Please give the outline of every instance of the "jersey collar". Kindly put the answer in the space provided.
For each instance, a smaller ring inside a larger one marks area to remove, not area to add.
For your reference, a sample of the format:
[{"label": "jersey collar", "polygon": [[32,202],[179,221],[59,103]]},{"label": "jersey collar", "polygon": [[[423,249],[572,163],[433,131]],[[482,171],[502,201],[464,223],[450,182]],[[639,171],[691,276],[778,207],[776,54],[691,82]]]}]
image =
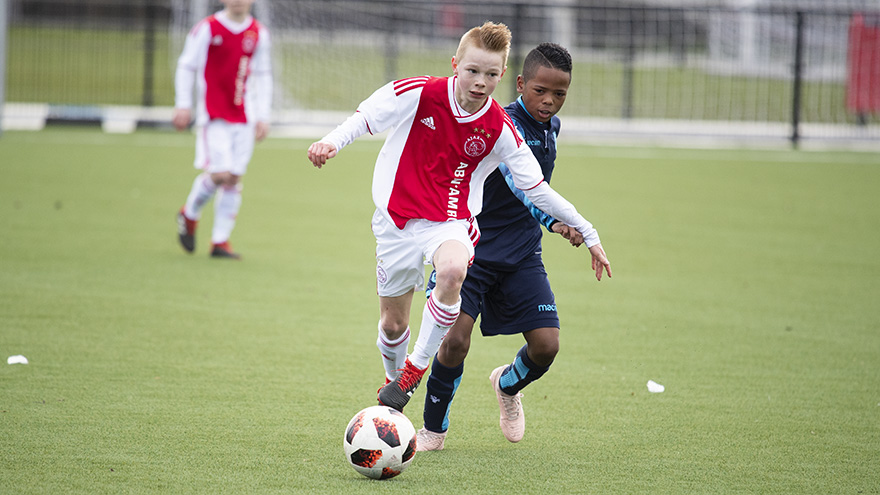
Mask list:
[{"label": "jersey collar", "polygon": [[454,93],[455,86],[458,85],[457,76],[451,76],[447,78],[448,97],[450,108],[454,116],[459,123],[464,123],[471,122],[483,116],[491,108],[493,99],[490,95],[485,103],[477,112],[470,114],[459,105],[455,98]]}]

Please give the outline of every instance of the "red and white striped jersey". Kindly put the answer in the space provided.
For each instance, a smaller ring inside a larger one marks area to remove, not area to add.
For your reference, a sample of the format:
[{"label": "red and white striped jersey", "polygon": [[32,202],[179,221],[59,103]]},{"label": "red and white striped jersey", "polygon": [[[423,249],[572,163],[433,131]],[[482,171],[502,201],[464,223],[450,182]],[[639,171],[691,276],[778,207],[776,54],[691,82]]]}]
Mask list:
[{"label": "red and white striped jersey", "polygon": [[399,228],[403,228],[409,219],[424,219],[435,221],[476,217],[482,207],[483,182],[502,161],[508,165],[519,188],[530,189],[544,182],[541,169],[527,146],[521,146],[522,140],[504,109],[491,98],[475,113],[469,114],[460,107],[454,97],[455,77],[442,78],[423,76],[394,81],[382,87],[360,104],[356,113],[322,140],[333,144],[339,150],[366,132],[373,134],[389,130],[389,134],[377,159],[372,186],[373,200],[381,212]]},{"label": "red and white striped jersey", "polygon": [[[184,49],[179,59],[175,79],[176,94],[175,107],[180,108],[192,108],[193,84],[197,83],[197,96],[196,123],[201,125],[212,119],[221,119],[231,123],[243,123],[251,121],[268,121],[271,106],[272,81],[268,31],[250,15],[243,23],[236,23],[228,19],[224,12],[220,11],[198,23],[189,33]],[[254,81],[252,85],[249,80],[252,74]]]}]

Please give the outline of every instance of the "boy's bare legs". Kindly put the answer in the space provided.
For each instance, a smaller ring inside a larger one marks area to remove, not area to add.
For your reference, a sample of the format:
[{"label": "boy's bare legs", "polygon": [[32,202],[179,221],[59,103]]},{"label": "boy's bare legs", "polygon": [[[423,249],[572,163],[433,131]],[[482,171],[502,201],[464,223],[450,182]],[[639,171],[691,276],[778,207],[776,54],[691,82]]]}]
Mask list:
[{"label": "boy's bare legs", "polygon": [[[437,354],[438,362],[447,367],[456,367],[463,363],[468,353],[471,341],[471,337],[475,321],[471,316],[465,313],[460,315],[457,321],[449,331]],[[528,355],[532,361],[541,366],[550,366],[559,350],[559,328],[545,327],[523,333],[528,345]]]},{"label": "boy's bare legs", "polygon": [[390,339],[395,340],[401,336],[408,327],[410,315],[410,311],[414,290],[408,292],[400,296],[392,297],[379,297],[380,303],[380,325],[386,337]]},{"label": "boy's bare legs", "polygon": [[432,260],[437,279],[436,286],[433,292],[441,303],[451,305],[459,301],[461,287],[467,274],[467,269],[471,257],[467,247],[455,240],[448,240],[440,245],[436,251]]},{"label": "boy's bare legs", "polygon": [[476,321],[468,314],[462,313],[448,333],[437,353],[437,361],[444,366],[451,368],[457,367],[463,363],[468,353],[471,342],[471,335]]},{"label": "boy's bare legs", "polygon": [[450,240],[443,243],[436,251],[433,257],[433,265],[436,272],[436,285],[425,305],[420,331],[410,359],[415,366],[421,369],[426,369],[439,349],[445,336],[458,317],[461,303],[460,290],[466,276],[470,257],[468,249],[458,241]]},{"label": "boy's bare legs", "polygon": [[554,360],[559,350],[560,345],[559,341],[560,329],[552,327],[545,327],[536,329],[522,333],[527,343],[528,357],[536,364],[543,367],[550,366]]},{"label": "boy's bare legs", "polygon": [[[436,274],[436,286],[424,307],[422,321],[413,353],[406,359],[403,369],[397,378],[380,390],[378,398],[380,403],[402,411],[420,382],[432,358],[440,347],[445,336],[458,317],[460,308],[460,289],[466,275],[470,257],[467,247],[454,239],[443,243],[436,251],[433,257],[433,263]],[[403,333],[398,325],[397,331]]]},{"label": "boy's bare legs", "polygon": [[414,291],[410,289],[408,293],[395,297],[380,297],[380,310],[379,333],[377,340],[377,346],[383,359],[383,364],[385,368],[386,378],[385,384],[389,383],[398,375],[400,370],[404,368],[409,345],[410,335],[409,322],[411,305]]},{"label": "boy's bare legs", "polygon": [[215,227],[212,236],[212,256],[238,259],[240,256],[232,251],[228,244],[229,235],[234,227],[235,221],[241,202],[241,176],[233,174],[228,172],[203,173],[196,177],[185,204],[177,214],[179,241],[187,252],[193,252],[195,245],[195,230],[203,208],[210,199],[219,193],[219,197],[215,204]]},{"label": "boy's bare legs", "polygon": [[[418,431],[418,450],[442,450],[444,446],[450,407],[463,371],[463,363],[468,353],[475,321],[469,314],[462,313],[447,335],[436,356],[428,383],[423,416],[425,426]],[[528,367],[522,380],[517,380],[515,387],[522,388],[542,375],[552,363],[559,349],[559,328],[545,327],[522,333],[527,343],[519,352],[516,359],[523,363],[519,368]],[[505,437],[514,442],[519,441],[524,433],[524,416],[519,389],[509,395],[496,386],[504,372],[518,374],[505,365],[494,370],[491,377],[500,411],[500,425]]]}]

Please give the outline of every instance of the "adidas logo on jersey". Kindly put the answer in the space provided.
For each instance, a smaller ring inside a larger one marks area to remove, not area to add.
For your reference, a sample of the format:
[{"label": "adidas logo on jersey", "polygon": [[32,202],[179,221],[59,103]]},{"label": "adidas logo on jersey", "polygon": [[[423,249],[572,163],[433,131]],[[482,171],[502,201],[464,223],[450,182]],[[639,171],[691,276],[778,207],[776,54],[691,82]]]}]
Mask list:
[{"label": "adidas logo on jersey", "polygon": [[433,130],[435,130],[435,127],[433,117],[429,116],[429,117],[425,118],[420,121],[422,123],[428,127]]}]

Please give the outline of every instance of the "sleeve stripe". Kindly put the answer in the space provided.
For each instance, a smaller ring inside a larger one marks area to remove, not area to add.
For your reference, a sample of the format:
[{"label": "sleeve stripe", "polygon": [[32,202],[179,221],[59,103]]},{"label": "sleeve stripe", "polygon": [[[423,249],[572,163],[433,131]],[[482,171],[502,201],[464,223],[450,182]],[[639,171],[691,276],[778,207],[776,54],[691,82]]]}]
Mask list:
[{"label": "sleeve stripe", "polygon": [[408,91],[422,87],[428,82],[428,76],[422,76],[420,77],[416,77],[398,80],[394,82],[393,86],[394,86],[395,95],[398,96]]},{"label": "sleeve stripe", "polygon": [[523,139],[520,137],[519,133],[516,129],[510,117],[506,112],[501,112],[503,113],[504,123],[511,131],[515,138],[516,142],[516,146],[519,147],[523,143]]},{"label": "sleeve stripe", "polygon": [[540,182],[531,187],[524,189],[525,190],[531,190],[539,186],[546,181],[542,180]]},{"label": "sleeve stripe", "polygon": [[356,110],[355,114],[360,114],[362,115],[360,115],[363,119],[366,126],[367,131],[370,135],[374,135],[374,134],[365,115],[362,114],[361,113],[360,110]]}]

